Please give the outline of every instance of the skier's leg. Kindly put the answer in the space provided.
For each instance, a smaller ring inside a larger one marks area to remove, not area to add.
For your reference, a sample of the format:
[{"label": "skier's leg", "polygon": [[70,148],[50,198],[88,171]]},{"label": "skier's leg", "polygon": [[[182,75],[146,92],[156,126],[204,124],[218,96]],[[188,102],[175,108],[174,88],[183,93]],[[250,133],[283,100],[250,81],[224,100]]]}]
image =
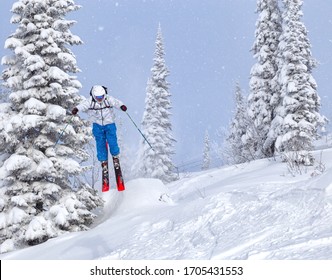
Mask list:
[{"label": "skier's leg", "polygon": [[105,132],[103,126],[93,123],[93,129],[92,131],[96,142],[97,156],[98,160],[102,162],[105,161],[107,161],[108,157],[107,154],[106,139]]},{"label": "skier's leg", "polygon": [[118,156],[120,152],[120,150],[117,142],[116,127],[115,123],[113,123],[105,126],[106,134],[107,141],[109,146],[110,152],[113,157]]}]

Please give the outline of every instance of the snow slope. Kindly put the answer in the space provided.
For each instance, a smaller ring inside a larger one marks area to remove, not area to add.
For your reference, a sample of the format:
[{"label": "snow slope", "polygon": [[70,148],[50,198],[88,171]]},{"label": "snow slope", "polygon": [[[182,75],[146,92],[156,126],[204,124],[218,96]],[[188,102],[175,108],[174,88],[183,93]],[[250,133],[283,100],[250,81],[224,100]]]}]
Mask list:
[{"label": "snow slope", "polygon": [[[303,175],[291,176],[285,164],[274,160],[261,160],[241,165],[224,167],[197,173],[187,174],[180,180],[165,186],[159,180],[149,179],[139,179],[128,182],[126,191],[120,193],[113,190],[104,195],[106,206],[101,211],[94,227],[87,232],[70,233],[48,241],[40,245],[1,255],[0,259],[168,259],[332,259],[332,164],[329,160],[332,156],[332,149],[327,149],[322,152],[322,160],[326,168],[322,174],[313,177],[314,166],[307,169]],[[320,157],[318,150],[315,156]]]}]

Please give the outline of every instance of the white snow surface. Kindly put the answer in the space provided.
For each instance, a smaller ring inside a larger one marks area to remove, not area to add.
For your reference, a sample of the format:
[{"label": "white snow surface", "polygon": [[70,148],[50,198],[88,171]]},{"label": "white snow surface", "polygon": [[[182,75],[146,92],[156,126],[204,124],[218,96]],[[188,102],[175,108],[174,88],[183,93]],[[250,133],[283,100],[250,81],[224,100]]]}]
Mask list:
[{"label": "white snow surface", "polygon": [[[106,202],[105,207],[98,212],[98,218],[91,229],[83,232],[69,233],[35,246],[0,255],[0,259],[87,259],[91,260],[132,259],[168,260],[175,259],[280,259],[308,259],[313,260],[332,259],[332,161],[332,149],[327,149],[322,152],[322,159],[326,169],[319,175],[312,175],[316,167],[310,167],[301,175],[291,176],[285,163],[279,161],[265,159],[234,166],[227,166],[202,172],[186,174],[178,181],[165,185],[161,181],[154,179],[138,179],[127,182],[125,192],[117,192],[114,188],[107,193],[102,194]],[[314,156],[321,157],[318,150]]]}]

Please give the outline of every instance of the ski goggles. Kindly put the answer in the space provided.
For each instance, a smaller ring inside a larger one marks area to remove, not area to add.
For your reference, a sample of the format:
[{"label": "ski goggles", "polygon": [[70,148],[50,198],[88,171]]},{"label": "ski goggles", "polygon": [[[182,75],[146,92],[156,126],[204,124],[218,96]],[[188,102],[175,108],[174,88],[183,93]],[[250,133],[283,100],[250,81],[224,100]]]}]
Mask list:
[{"label": "ski goggles", "polygon": [[100,95],[102,96],[95,96],[95,100],[99,102],[103,101],[104,97],[104,95]]}]

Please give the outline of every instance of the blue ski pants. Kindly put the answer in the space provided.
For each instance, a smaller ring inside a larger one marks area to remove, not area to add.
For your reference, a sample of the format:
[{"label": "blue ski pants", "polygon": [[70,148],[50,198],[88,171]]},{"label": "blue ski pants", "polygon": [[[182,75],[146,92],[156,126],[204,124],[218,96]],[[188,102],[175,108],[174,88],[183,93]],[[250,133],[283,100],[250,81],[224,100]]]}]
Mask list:
[{"label": "blue ski pants", "polygon": [[93,126],[92,131],[96,142],[97,156],[98,160],[101,161],[106,161],[108,158],[107,142],[111,154],[112,156],[116,156],[119,154],[120,150],[117,142],[116,127],[115,123],[113,123],[105,125],[100,125],[96,123],[93,123]]}]

